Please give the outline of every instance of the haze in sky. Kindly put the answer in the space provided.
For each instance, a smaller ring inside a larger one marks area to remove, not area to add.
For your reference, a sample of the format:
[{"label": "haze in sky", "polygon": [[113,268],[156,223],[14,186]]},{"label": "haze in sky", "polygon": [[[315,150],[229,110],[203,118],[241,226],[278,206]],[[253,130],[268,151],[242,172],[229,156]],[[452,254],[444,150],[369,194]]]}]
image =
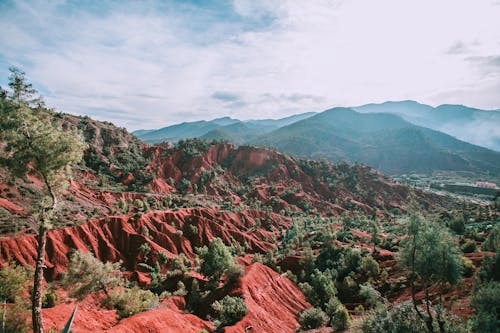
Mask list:
[{"label": "haze in sky", "polygon": [[156,128],[176,123],[229,115],[236,118],[273,118],[310,111],[320,111],[333,106],[349,106],[375,102],[411,99],[433,105],[452,103],[488,109],[500,109],[500,0],[357,0],[341,1],[314,0],[154,1],[24,1],[0,0],[0,85],[5,86],[9,65],[21,67],[50,105],[62,111],[108,120],[132,130],[140,128]]}]

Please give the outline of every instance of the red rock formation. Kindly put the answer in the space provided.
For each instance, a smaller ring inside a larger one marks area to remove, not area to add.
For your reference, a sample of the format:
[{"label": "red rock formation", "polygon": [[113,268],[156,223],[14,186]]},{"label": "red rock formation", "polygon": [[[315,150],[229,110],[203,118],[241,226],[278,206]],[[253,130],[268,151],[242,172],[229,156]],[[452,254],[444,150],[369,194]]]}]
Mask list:
[{"label": "red rock formation", "polygon": [[[143,312],[128,318],[118,321],[115,310],[109,310],[101,307],[98,297],[90,296],[78,304],[78,309],[72,327],[72,332],[79,333],[110,332],[119,333],[137,333],[141,332],[160,333],[176,333],[180,332],[193,333],[198,333],[204,329],[210,331],[211,323],[203,320],[193,315],[183,313],[176,303],[176,299],[170,299],[166,302],[161,304],[158,308]],[[75,302],[71,302],[58,305],[52,308],[43,310],[44,325],[46,329],[60,328],[56,331],[58,331],[64,326],[75,306]]]},{"label": "red rock formation", "polygon": [[248,266],[245,275],[241,280],[241,288],[232,294],[242,296],[248,309],[247,313],[243,319],[235,325],[224,329],[224,333],[257,332],[295,332],[299,325],[296,318],[299,313],[306,308],[310,307],[310,303],[306,302],[305,297],[295,284],[287,278],[274,271],[268,267],[258,263]]},{"label": "red rock formation", "polygon": [[105,331],[111,333],[136,333],[140,332],[159,333],[177,333],[181,332],[190,333],[198,333],[203,329],[210,331],[212,326],[210,322],[206,322],[192,314],[187,314],[168,308],[159,308],[153,310],[147,311],[122,320],[114,327]]},{"label": "red rock formation", "polygon": [[[264,253],[274,247],[272,237],[277,233],[278,227],[288,228],[292,220],[273,213],[269,216],[273,222],[273,232],[256,227],[256,219],[266,219],[266,213],[252,210],[235,213],[198,208],[169,211],[156,211],[148,213],[137,219],[125,216],[114,216],[91,221],[84,225],[53,230],[48,233],[46,250],[47,256],[45,273],[47,279],[52,280],[67,269],[69,253],[74,250],[90,251],[102,261],[122,261],[126,270],[133,271],[138,269],[137,264],[144,259],[140,249],[141,245],[147,243],[152,250],[149,260],[154,260],[157,252],[164,252],[169,258],[182,253],[191,258],[194,256],[194,247],[206,245],[213,237],[220,237],[227,245],[235,240],[241,244],[247,244],[247,252],[259,252]],[[17,261],[24,265],[34,265],[37,241],[33,235],[27,235],[17,238],[0,238],[0,262]],[[197,228],[188,228],[189,224]],[[192,230],[198,230],[194,234]]]}]

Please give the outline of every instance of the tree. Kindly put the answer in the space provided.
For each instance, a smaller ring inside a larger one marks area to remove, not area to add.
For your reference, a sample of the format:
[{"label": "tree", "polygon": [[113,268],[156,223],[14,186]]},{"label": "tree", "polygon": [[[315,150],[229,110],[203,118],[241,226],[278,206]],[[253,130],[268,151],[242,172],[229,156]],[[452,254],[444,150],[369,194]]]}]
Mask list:
[{"label": "tree", "polygon": [[492,281],[487,283],[475,290],[471,300],[471,305],[475,310],[475,314],[472,320],[473,331],[479,333],[496,333],[500,332],[500,282]]},{"label": "tree", "polygon": [[328,320],[328,316],[319,308],[313,307],[304,310],[300,313],[297,319],[300,324],[302,329],[306,330],[318,328],[325,324]]},{"label": "tree", "polygon": [[397,304],[389,310],[385,305],[378,308],[366,317],[362,324],[361,331],[364,333],[420,333],[425,331],[426,327],[424,323],[415,312],[410,302],[406,302]]},{"label": "tree", "polygon": [[[2,333],[7,332],[22,332],[26,331],[26,320],[22,316],[24,302],[23,301],[22,296],[28,281],[28,273],[25,268],[11,263],[12,264],[4,264],[0,269],[0,300],[2,303],[2,312],[0,320]],[[7,302],[15,303],[7,310]]]},{"label": "tree", "polygon": [[120,269],[120,263],[104,263],[94,257],[92,253],[84,253],[76,250],[71,256],[68,270],[64,276],[62,284],[71,288],[71,295],[80,299],[84,299],[88,294],[102,290],[108,297],[109,295],[108,288],[121,285],[124,283]]},{"label": "tree", "polygon": [[[429,292],[430,287],[437,285],[439,294],[439,301],[442,306],[442,298],[443,288],[445,283],[455,284],[460,280],[462,268],[461,263],[461,257],[457,248],[449,232],[436,223],[425,220],[420,216],[416,214],[412,214],[408,219],[407,238],[403,240],[399,255],[400,262],[402,266],[410,271],[409,280],[411,290],[414,309],[419,318],[425,322],[427,329],[430,333],[434,332],[433,323],[434,319]],[[424,290],[425,298],[425,307],[427,315],[423,314],[417,305],[415,283],[418,278]],[[437,320],[439,327],[441,333],[445,331],[445,321],[442,317],[442,312],[438,306],[436,313]]]},{"label": "tree", "polygon": [[212,304],[212,308],[218,316],[221,326],[228,326],[233,325],[242,319],[246,315],[247,311],[247,307],[244,301],[241,297],[233,296],[226,295],[222,300],[216,301]]},{"label": "tree", "polygon": [[46,232],[53,227],[52,223],[53,217],[58,208],[58,198],[68,184],[68,179],[70,175],[70,165],[79,162],[82,158],[85,147],[83,140],[79,134],[70,130],[64,131],[53,118],[53,112],[45,108],[39,102],[36,107],[32,107],[35,91],[26,80],[23,72],[15,68],[11,68],[11,74],[9,78],[10,94],[1,94],[0,109],[0,140],[7,144],[0,149],[0,166],[6,167],[13,177],[23,178],[28,172],[39,178],[44,185],[45,196],[40,200],[37,210],[32,214],[37,222],[38,233],[36,238],[38,242],[32,300],[32,320],[34,333],[43,333],[43,327],[41,310],[42,306],[43,270],[45,259]]},{"label": "tree", "polygon": [[380,244],[381,240],[379,223],[375,220],[373,220],[369,222],[369,229],[371,237],[371,242],[373,245],[372,253],[374,254],[376,251],[376,246]]},{"label": "tree", "polygon": [[200,267],[200,271],[202,274],[210,279],[213,286],[217,286],[219,281],[222,276],[226,271],[228,269],[235,264],[232,256],[228,249],[220,238],[213,238],[208,247],[204,247],[198,250],[200,258],[203,260]]},{"label": "tree", "polygon": [[27,82],[25,72],[15,67],[10,67],[9,70],[11,73],[8,84],[11,90],[11,94],[10,96],[13,101],[18,104],[23,103],[29,106],[42,106],[43,104],[42,98],[39,96],[37,92],[33,87],[31,83]]}]

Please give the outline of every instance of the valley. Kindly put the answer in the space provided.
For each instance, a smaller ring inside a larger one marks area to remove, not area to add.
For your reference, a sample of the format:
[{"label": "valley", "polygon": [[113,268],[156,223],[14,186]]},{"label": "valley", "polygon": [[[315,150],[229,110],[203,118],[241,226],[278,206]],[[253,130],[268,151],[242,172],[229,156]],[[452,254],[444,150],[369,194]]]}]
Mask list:
[{"label": "valley", "polygon": [[[89,118],[22,106],[22,111],[48,119],[56,131],[80,133],[85,143],[81,161],[72,165],[69,185],[58,197],[57,208],[50,217],[51,227],[42,231],[46,236],[44,268],[43,325],[49,329],[62,328],[77,303],[79,308],[73,323],[74,332],[189,332],[294,331],[300,327],[304,330],[324,326],[324,331],[354,331],[385,314],[379,311],[396,311],[408,301],[438,300],[447,312],[447,324],[459,329],[474,314],[469,299],[480,283],[474,276],[488,274],[489,265],[497,265],[499,203],[482,192],[477,200],[444,194],[443,190],[433,191],[435,178],[415,175],[393,179],[366,165],[298,158],[272,149],[201,139],[182,139],[175,143],[145,144],[124,129]],[[4,279],[16,273],[28,277],[30,267],[37,266],[40,229],[36,207],[47,198],[46,188],[34,165],[28,165],[24,175],[13,178],[9,164],[4,164],[0,181],[1,215],[0,260]],[[412,246],[407,240],[419,234],[418,256],[423,260],[437,253],[450,262],[450,278],[434,268],[444,284],[429,290],[422,272],[416,284],[409,288],[408,270],[417,269],[403,259]],[[312,135],[300,122],[312,122],[318,134],[320,124],[342,121],[343,135],[349,135],[348,123],[351,116],[359,128],[388,125],[373,115],[364,124],[352,110],[333,110],[277,129],[302,133],[303,147],[312,147],[305,138]],[[494,173],[496,153],[447,138],[448,145],[460,145],[465,157],[457,157],[457,165],[470,158],[465,166],[474,172],[484,167]],[[6,318],[24,318],[15,330],[27,331],[28,312],[14,294]],[[4,98],[4,118],[16,122],[15,104]],[[426,242],[438,242],[433,251],[421,252]],[[390,117],[396,130],[405,121]],[[449,158],[434,160],[447,166]]]}]

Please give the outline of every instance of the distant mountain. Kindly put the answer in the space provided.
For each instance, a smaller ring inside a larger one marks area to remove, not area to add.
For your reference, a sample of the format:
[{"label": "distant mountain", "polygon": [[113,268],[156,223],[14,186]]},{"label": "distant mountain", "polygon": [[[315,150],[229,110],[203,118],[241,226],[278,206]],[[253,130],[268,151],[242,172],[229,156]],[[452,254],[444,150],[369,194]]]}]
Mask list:
[{"label": "distant mountain", "polygon": [[348,108],[334,108],[263,135],[251,141],[249,144],[270,146],[282,151],[298,156],[316,159],[325,159],[337,162],[343,160],[363,163],[390,174],[400,174],[412,172],[428,173],[439,170],[460,171],[470,171],[484,173],[500,174],[500,153],[458,140],[449,135],[433,130],[415,125],[398,116],[387,113],[360,113]]},{"label": "distant mountain", "polygon": [[132,133],[145,142],[150,143],[159,143],[165,141],[175,142],[182,139],[193,138],[202,138],[209,139],[226,140],[237,144],[245,142],[252,138],[315,115],[314,112],[299,114],[280,119],[271,119],[242,121],[228,117],[219,118],[209,121],[186,122],[154,130],[138,130]]},{"label": "distant mountain", "polygon": [[[206,121],[186,122],[170,126],[155,130],[139,130],[132,133],[147,143],[159,143],[165,141],[175,142],[187,138],[194,138],[199,137],[212,130],[224,126],[219,124],[217,119],[212,121]],[[224,120],[222,123],[226,123]]]},{"label": "distant mountain", "polygon": [[484,110],[472,108],[461,105],[442,105],[435,108],[431,106],[412,101],[401,101],[399,102],[387,102],[380,104],[369,104],[353,108],[354,110],[364,113],[389,113],[399,115],[411,123],[440,131],[453,136],[461,140],[492,149],[500,152],[500,110]]}]

